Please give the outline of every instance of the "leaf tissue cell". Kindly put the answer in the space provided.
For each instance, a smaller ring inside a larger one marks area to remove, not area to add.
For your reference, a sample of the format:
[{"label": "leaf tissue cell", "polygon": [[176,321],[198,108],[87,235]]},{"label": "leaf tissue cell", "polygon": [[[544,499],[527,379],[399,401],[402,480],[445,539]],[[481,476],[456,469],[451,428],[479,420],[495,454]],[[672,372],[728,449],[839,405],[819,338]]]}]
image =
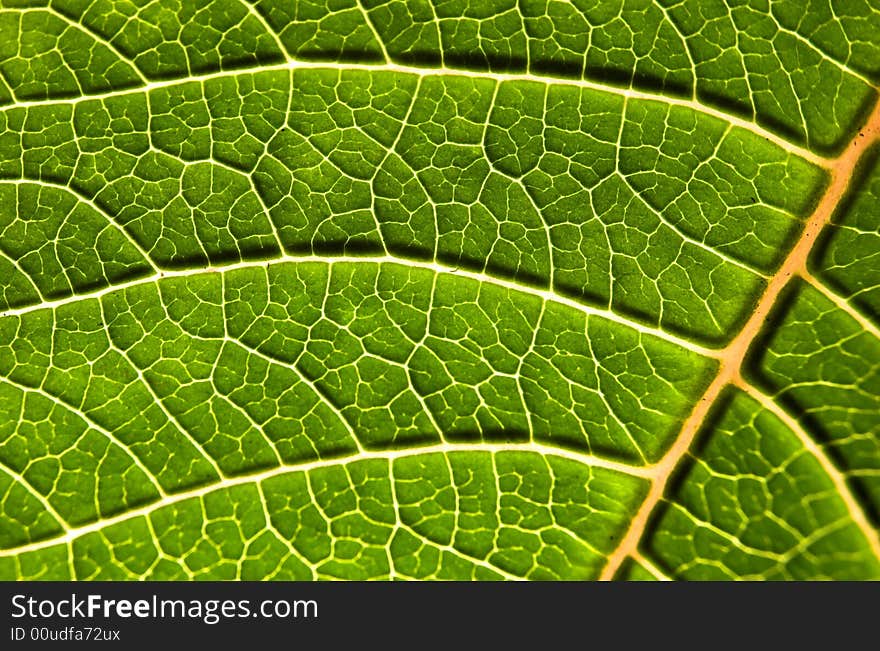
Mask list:
[{"label": "leaf tissue cell", "polygon": [[880,62],[880,6],[863,0],[728,3],[721,0],[427,0],[243,1],[3,0],[0,4],[0,441],[0,580],[178,579],[795,580],[880,578]]}]

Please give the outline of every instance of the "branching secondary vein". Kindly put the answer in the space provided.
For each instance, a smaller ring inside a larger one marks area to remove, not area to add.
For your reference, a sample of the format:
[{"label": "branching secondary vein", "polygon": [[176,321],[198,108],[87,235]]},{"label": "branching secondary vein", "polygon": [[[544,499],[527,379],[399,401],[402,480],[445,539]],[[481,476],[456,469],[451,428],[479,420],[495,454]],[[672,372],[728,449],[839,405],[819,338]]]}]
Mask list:
[{"label": "branching secondary vein", "polygon": [[544,456],[551,456],[569,459],[588,466],[603,468],[635,477],[650,477],[654,474],[651,468],[631,466],[602,458],[536,443],[524,443],[494,444],[490,443],[468,444],[445,443],[428,446],[394,450],[359,452],[353,455],[306,462],[300,464],[279,466],[256,473],[224,478],[197,488],[170,495],[162,499],[108,518],[101,519],[87,525],[67,528],[65,534],[0,551],[0,557],[12,556],[72,541],[88,533],[98,531],[117,523],[147,515],[164,507],[235,486],[261,482],[287,473],[306,472],[317,469],[341,466],[354,461],[377,459],[390,461],[397,459],[440,453],[445,455],[456,452],[476,452],[493,454],[513,451],[534,452]]},{"label": "branching secondary vein", "polygon": [[[609,558],[600,578],[609,580],[613,578],[626,558],[637,550],[651,515],[663,498],[669,479],[691,447],[708,414],[723,390],[731,384],[747,384],[742,375],[742,366],[749,348],[758,336],[784,288],[794,276],[807,276],[807,258],[819,233],[829,222],[847,188],[862,154],[880,138],[880,104],[879,102],[860,133],[844,151],[831,169],[831,183],[807,223],[800,238],[769,283],[748,321],[736,337],[719,355],[720,365],[718,373],[685,421],[677,438],[658,466],[650,491],[616,550]],[[867,538],[875,555],[880,559],[880,543],[877,532],[871,527],[856,500],[850,496],[845,500],[852,516]],[[840,489],[848,493],[848,487],[841,483]]]},{"label": "branching secondary vein", "polygon": [[530,82],[582,88],[601,91],[628,98],[661,102],[668,105],[685,107],[702,114],[708,115],[749,131],[816,165],[829,168],[835,161],[786,139],[754,122],[731,114],[699,102],[651,92],[602,84],[591,81],[548,76],[531,73],[504,73],[481,71],[473,72],[456,68],[425,68],[392,63],[380,64],[348,63],[342,64],[290,59],[285,63],[246,67],[149,82],[140,87],[102,93],[85,93],[78,97],[40,100],[21,100],[6,106],[0,106],[0,112],[21,108],[50,105],[73,105],[92,100],[101,100],[136,93],[142,93],[187,83],[203,84],[210,80],[253,73],[289,70],[335,70],[341,72],[360,70],[370,72],[387,72],[420,77],[464,77],[476,79],[490,79],[499,82]]}]

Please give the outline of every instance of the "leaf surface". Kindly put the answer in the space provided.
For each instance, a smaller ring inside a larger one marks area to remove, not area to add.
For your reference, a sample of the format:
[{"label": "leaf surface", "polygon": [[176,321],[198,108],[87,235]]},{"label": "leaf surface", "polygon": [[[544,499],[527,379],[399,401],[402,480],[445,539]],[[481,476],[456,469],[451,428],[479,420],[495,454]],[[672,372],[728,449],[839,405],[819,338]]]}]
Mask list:
[{"label": "leaf surface", "polygon": [[880,170],[879,163],[880,10],[870,2],[650,2],[407,0],[137,2],[56,0],[0,3],[0,155],[0,579],[864,579],[880,577]]}]

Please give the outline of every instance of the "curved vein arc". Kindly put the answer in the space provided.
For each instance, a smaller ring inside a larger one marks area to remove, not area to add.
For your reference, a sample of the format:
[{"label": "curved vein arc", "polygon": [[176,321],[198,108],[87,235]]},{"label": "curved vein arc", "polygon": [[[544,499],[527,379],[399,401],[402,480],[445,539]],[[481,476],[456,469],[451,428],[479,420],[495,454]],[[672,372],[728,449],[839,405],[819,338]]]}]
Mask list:
[{"label": "curved vein arc", "polygon": [[146,467],[143,462],[133,451],[130,446],[122,442],[110,431],[95,421],[83,411],[41,387],[32,387],[18,382],[7,377],[0,377],[0,383],[5,383],[21,391],[26,395],[29,393],[40,396],[51,402],[55,405],[79,418],[86,426],[86,428],[94,430],[105,437],[108,441],[124,453],[145,476],[154,490],[161,496],[165,496],[166,492],[155,478],[153,472]]},{"label": "curved vein arc", "polygon": [[65,534],[44,539],[36,542],[7,549],[0,549],[0,558],[14,556],[64,543],[68,543],[82,536],[137,517],[148,516],[159,509],[193,498],[201,497],[213,492],[245,484],[258,483],[287,473],[304,472],[351,463],[363,460],[378,459],[392,461],[396,459],[438,453],[447,454],[457,452],[491,453],[493,457],[499,452],[531,452],[545,456],[553,456],[568,459],[587,466],[601,468],[636,477],[649,478],[653,472],[651,468],[633,466],[600,457],[539,443],[530,442],[526,443],[493,443],[462,444],[444,443],[421,447],[379,451],[372,451],[290,465],[277,466],[261,472],[224,478],[181,493],[177,493],[135,509],[81,526],[68,529]]},{"label": "curved vein arc", "polygon": [[11,468],[5,463],[0,462],[0,473],[4,473],[13,480],[13,485],[18,485],[40,503],[40,504],[53,519],[60,528],[65,531],[65,535],[73,530],[67,520],[61,516],[51,504],[47,497],[40,493],[20,474]]},{"label": "curved vein arc", "polygon": [[[23,176],[19,178],[10,178],[0,177],[0,185],[5,184],[20,186],[29,185],[33,186],[55,188],[68,193],[72,195],[78,203],[89,207],[97,214],[104,218],[109,226],[116,230],[123,238],[135,248],[142,257],[144,262],[155,272],[159,270],[152,258],[139,242],[105,209],[97,204],[94,199],[72,186],[46,179],[39,179]],[[70,218],[70,212],[66,217]]]},{"label": "curved vein arc", "polygon": [[835,493],[841,497],[851,518],[866,538],[872,551],[876,557],[880,560],[880,533],[870,523],[864,510],[855,498],[847,484],[846,477],[833,463],[821,446],[807,433],[797,420],[768,395],[752,385],[738,379],[734,384],[760,403],[762,407],[774,415],[792,431],[801,443],[806,451],[816,459],[835,487]]},{"label": "curved vein arc", "polygon": [[42,7],[2,7],[3,12],[17,13],[23,16],[29,13],[45,13],[53,16],[64,23],[69,28],[80,32],[90,37],[113,52],[121,62],[125,63],[143,84],[149,83],[148,79],[132,59],[104,36],[96,32],[84,23],[69,16],[56,8],[53,4]]},{"label": "curved vein arc", "polygon": [[648,335],[665,340],[682,348],[706,357],[715,358],[719,356],[719,350],[704,346],[655,326],[647,325],[621,316],[609,309],[598,308],[548,290],[479,272],[446,265],[442,263],[411,259],[388,255],[342,256],[296,255],[286,254],[275,257],[244,261],[204,268],[168,270],[88,292],[18,308],[12,308],[0,313],[0,317],[21,315],[42,309],[53,309],[83,300],[98,298],[116,291],[143,284],[157,283],[164,278],[176,278],[211,273],[263,267],[269,264],[290,263],[321,263],[331,265],[361,262],[380,264],[393,264],[422,269],[437,274],[452,275],[477,281],[482,284],[495,285],[512,291],[537,297],[543,301],[563,305],[586,314],[606,319]]},{"label": "curved vein arc", "polygon": [[799,273],[802,277],[811,287],[819,292],[849,317],[857,322],[859,326],[865,331],[871,334],[880,342],[880,328],[872,321],[860,312],[844,297],[838,294],[829,287],[826,283],[806,269],[802,269]]},{"label": "curved vein arc", "polygon": [[803,146],[789,140],[754,121],[734,115],[695,100],[628,88],[616,87],[585,79],[575,79],[531,73],[476,71],[454,68],[429,68],[393,63],[340,63],[300,60],[288,58],[285,63],[256,66],[248,66],[189,76],[152,81],[141,86],[103,93],[86,94],[76,97],[68,98],[18,101],[0,108],[0,112],[17,108],[61,104],[76,104],[86,101],[106,99],[132,93],[144,93],[185,83],[204,83],[211,80],[244,74],[302,69],[321,69],[341,71],[389,72],[425,77],[447,76],[494,80],[498,82],[533,82],[548,85],[569,86],[598,91],[633,99],[661,102],[668,105],[681,106],[718,119],[744,129],[814,164],[827,168],[833,166],[834,160],[818,154]]}]

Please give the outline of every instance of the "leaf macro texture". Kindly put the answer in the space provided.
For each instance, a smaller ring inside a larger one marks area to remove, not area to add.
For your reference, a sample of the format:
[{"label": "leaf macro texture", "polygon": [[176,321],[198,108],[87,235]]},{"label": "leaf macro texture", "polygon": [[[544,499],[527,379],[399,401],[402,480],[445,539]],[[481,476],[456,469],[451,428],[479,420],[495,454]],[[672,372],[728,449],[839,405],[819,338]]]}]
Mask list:
[{"label": "leaf macro texture", "polygon": [[864,0],[0,0],[0,580],[184,579],[879,579],[880,568],[880,3]]}]

